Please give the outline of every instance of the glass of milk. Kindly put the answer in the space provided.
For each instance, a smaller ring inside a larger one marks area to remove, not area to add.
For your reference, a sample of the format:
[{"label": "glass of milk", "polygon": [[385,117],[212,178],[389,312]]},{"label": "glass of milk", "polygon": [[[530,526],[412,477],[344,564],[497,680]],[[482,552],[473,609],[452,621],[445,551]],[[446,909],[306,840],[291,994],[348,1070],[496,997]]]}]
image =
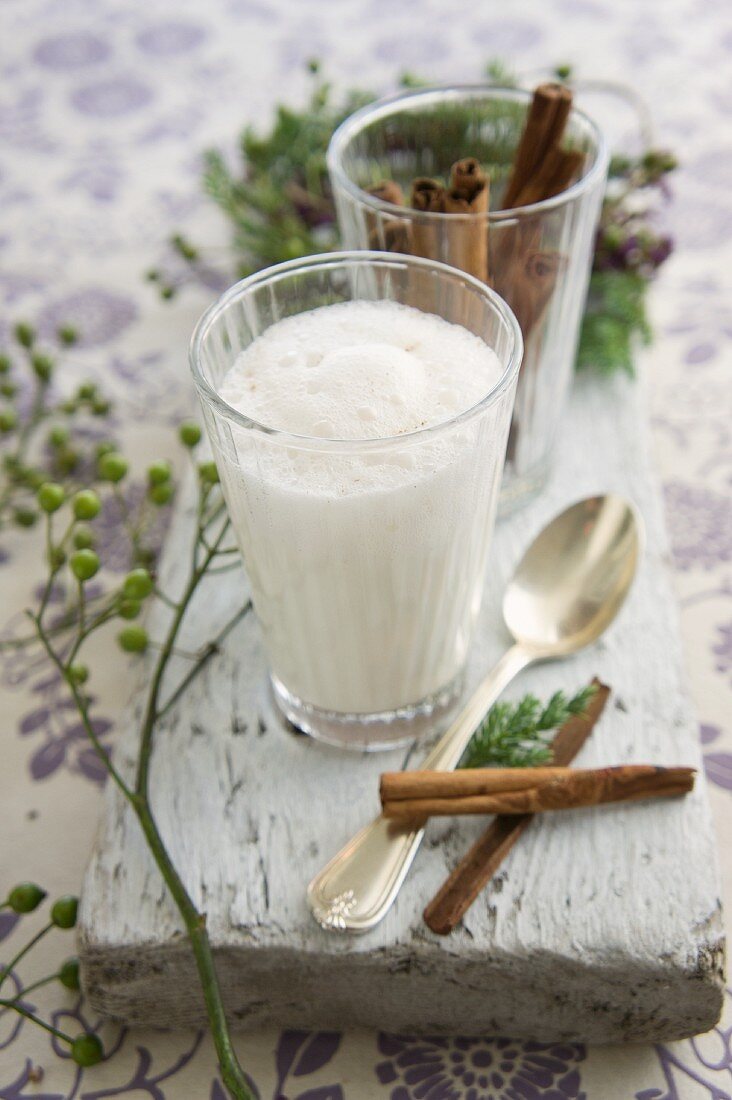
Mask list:
[{"label": "glass of milk", "polygon": [[399,744],[438,727],[461,692],[464,668],[480,605],[522,347],[521,331],[509,307],[481,281],[438,262],[386,253],[360,251],[313,256],[267,269],[238,283],[209,308],[197,326],[191,344],[192,369],[233,527],[241,548],[264,641],[275,700],[288,720],[320,740],[346,747],[372,749]]}]

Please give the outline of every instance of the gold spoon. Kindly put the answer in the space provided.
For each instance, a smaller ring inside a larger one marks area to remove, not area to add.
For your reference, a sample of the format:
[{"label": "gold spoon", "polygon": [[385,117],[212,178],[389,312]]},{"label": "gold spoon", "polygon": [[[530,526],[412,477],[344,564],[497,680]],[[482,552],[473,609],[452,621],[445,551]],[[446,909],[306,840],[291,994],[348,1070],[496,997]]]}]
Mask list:
[{"label": "gold spoon", "polygon": [[[475,691],[463,710],[419,767],[425,769],[454,770],[483,716],[512,679],[532,662],[567,656],[596,641],[611,623],[623,604],[635,574],[642,542],[642,523],[630,504],[617,495],[609,494],[580,500],[551,521],[528,548],[506,590],[503,603],[503,616],[515,642]],[[314,877],[307,890],[308,902],[317,921],[325,928],[362,933],[374,927],[385,915],[395,899],[422,840],[424,829],[401,825],[379,816],[362,830]]]}]

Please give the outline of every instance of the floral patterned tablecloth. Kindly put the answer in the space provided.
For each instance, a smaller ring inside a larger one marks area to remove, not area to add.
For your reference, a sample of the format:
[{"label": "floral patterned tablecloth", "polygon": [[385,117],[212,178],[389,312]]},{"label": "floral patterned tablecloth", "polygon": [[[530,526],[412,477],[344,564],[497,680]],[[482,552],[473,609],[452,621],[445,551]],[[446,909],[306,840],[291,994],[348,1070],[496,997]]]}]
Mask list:
[{"label": "floral patterned tablecloth", "polygon": [[[567,59],[584,75],[633,81],[653,106],[661,139],[683,158],[670,220],[679,246],[654,293],[655,345],[640,361],[650,385],[657,458],[664,489],[689,670],[728,882],[732,859],[727,843],[732,815],[732,303],[732,144],[732,7],[696,0],[639,5],[632,0],[520,0],[510,5],[481,5],[458,0],[157,0],[6,0],[2,6],[0,116],[0,344],[13,320],[29,318],[43,334],[70,320],[83,335],[69,362],[70,379],[93,373],[115,397],[115,429],[141,459],[171,450],[169,426],[192,407],[185,352],[191,326],[214,288],[190,288],[165,306],[140,275],[163,255],[165,239],[174,228],[223,246],[227,229],[199,190],[199,151],[209,144],[231,147],[244,120],[266,119],[274,99],[303,100],[305,60],[318,55],[335,81],[387,90],[405,67],[442,79],[476,79],[488,58],[502,57],[524,73]],[[576,1043],[549,1046],[494,1037],[425,1040],[371,1033],[262,1033],[240,1038],[242,1057],[260,1096],[306,1100],[532,1100],[588,1097],[592,1100],[723,1100],[732,1096],[731,1011],[716,1030],[696,1040],[662,1045],[590,1050]],[[23,877],[37,880],[54,893],[78,890],[100,807],[100,770],[42,659],[0,653],[3,696],[0,783],[0,890]],[[29,1001],[73,1032],[81,1021],[99,1029],[113,1056],[101,1067],[81,1071],[32,1025],[0,1015],[0,1099],[133,1097],[222,1100],[210,1041],[199,1034],[128,1031],[97,1021],[82,1002],[57,987],[31,994]],[[0,543],[0,629],[14,631],[38,581],[39,535],[3,533]],[[110,644],[99,657],[95,686],[105,741],[129,687],[130,669]],[[0,958],[6,959],[38,922],[0,915]],[[72,947],[54,935],[34,955],[25,979],[49,972]],[[115,516],[103,522],[104,553],[114,568]]]}]

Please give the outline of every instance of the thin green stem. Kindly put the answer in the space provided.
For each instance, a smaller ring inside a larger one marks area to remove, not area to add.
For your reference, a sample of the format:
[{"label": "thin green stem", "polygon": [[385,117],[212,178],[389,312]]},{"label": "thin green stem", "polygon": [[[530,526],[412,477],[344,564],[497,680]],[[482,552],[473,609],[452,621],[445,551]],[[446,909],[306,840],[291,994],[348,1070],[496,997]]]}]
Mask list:
[{"label": "thin green stem", "polygon": [[74,1039],[66,1033],[56,1028],[25,1008],[21,1005],[12,1001],[0,999],[0,1008],[5,1008],[13,1011],[26,1018],[53,1035],[70,1045],[74,1043]]},{"label": "thin green stem", "polygon": [[[160,836],[149,802],[149,770],[155,726],[160,715],[159,698],[169,661],[175,650],[178,633],[195,591],[217,553],[228,529],[227,518],[199,564],[196,558],[204,530],[200,517],[194,540],[193,567],[187,585],[175,609],[166,637],[154,668],[141,729],[137,771],[134,790],[129,787],[117,772],[97,738],[89,719],[86,701],[71,678],[67,667],[56,652],[47,635],[40,614],[33,618],[45,649],[69,686],[87,734],[105,766],[136,815],[154,859],[182,917],[194,954],[223,1081],[234,1100],[255,1100],[234,1051],[227,1022],[204,914],[198,912]],[[248,608],[242,610],[199,655],[195,665],[175,690],[163,709],[167,710],[214,652],[222,639]]]},{"label": "thin green stem", "polygon": [[11,1004],[20,1001],[31,992],[46,985],[59,980],[59,974],[57,972],[39,980],[24,988],[14,997],[9,1000]]},{"label": "thin green stem", "polygon": [[[46,634],[40,616],[30,616],[35,623],[41,641],[45,650],[69,687],[80,715],[84,729],[101,761],[117,786],[126,797],[132,799],[134,794],[127,785],[109,758],[94,729],[88,713],[87,703],[78,686],[70,676],[67,665],[63,662],[54,649]],[[75,654],[77,648],[71,651]]]},{"label": "thin green stem", "polygon": [[194,667],[189,670],[171,694],[169,698],[158,711],[156,721],[162,719],[174,706],[190,684],[212,657],[218,653],[222,643],[231,631],[247,614],[251,610],[252,604],[249,599],[226,624],[221,630],[202,650]]},{"label": "thin green stem", "polygon": [[154,590],[156,596],[164,603],[170,608],[175,610],[178,606],[176,602],[170,597],[165,593],[157,587]]},{"label": "thin green stem", "polygon": [[198,912],[169,856],[158,830],[146,799],[138,796],[132,803],[151,851],[183,919],[193,951],[200,979],[213,1039],[224,1083],[235,1100],[255,1100],[234,1051],[222,999],[221,992],[206,925],[206,915]]},{"label": "thin green stem", "polygon": [[35,945],[43,939],[54,926],[51,921],[33,937],[23,947],[0,972],[0,988],[8,976]]},{"label": "thin green stem", "polygon": [[[150,759],[153,733],[159,707],[159,697],[163,680],[177,637],[180,627],[193,595],[213,558],[228,528],[227,520],[201,563],[193,568],[191,575],[174,614],[153,673],[145,712],[142,725],[135,789],[137,795],[147,798]],[[199,526],[194,543],[194,561],[195,549],[199,544],[201,533]]]}]

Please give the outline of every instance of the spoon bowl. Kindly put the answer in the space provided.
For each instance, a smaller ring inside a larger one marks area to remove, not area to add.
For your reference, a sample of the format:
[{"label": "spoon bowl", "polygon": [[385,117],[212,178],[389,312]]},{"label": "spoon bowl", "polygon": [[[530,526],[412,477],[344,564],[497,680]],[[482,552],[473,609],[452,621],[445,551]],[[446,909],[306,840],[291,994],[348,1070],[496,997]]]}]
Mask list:
[{"label": "spoon bowl", "polygon": [[568,655],[597,640],[616,616],[633,581],[641,551],[641,525],[632,506],[624,499],[612,493],[579,500],[556,517],[539,534],[520,561],[504,595],[503,614],[509,630],[520,645],[533,652],[535,659]]}]

